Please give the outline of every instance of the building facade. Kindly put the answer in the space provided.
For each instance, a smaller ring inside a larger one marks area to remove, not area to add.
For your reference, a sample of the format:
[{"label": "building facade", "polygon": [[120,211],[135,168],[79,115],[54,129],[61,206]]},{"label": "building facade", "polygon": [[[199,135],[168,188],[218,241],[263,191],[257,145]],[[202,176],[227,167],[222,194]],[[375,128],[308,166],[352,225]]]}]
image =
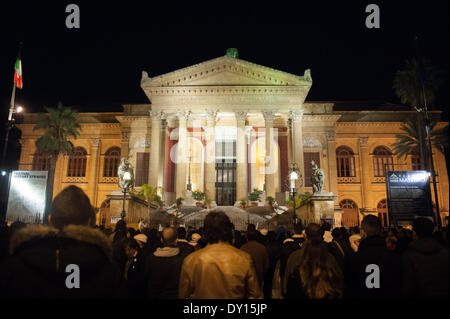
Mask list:
[{"label": "building facade", "polygon": [[[73,141],[75,148],[73,154],[59,157],[56,169],[54,195],[72,183],[84,189],[94,205],[102,210],[108,207],[107,195],[118,189],[117,169],[121,157],[128,158],[135,169],[136,187],[146,184],[160,187],[166,204],[171,204],[179,197],[186,198],[186,189],[205,192],[207,198],[219,205],[228,206],[247,198],[247,193],[259,188],[282,204],[287,198],[289,169],[293,163],[299,168],[301,177],[296,183],[297,192],[312,192],[310,180],[312,159],[325,171],[324,192],[333,192],[338,198],[335,204],[343,209],[343,224],[350,225],[361,218],[360,209],[380,215],[384,223],[388,223],[385,176],[385,169],[406,170],[414,169],[417,158],[397,159],[392,152],[392,146],[406,118],[415,118],[415,114],[401,106],[373,104],[305,101],[313,82],[309,69],[302,77],[227,56],[223,56],[205,62],[152,78],[143,72],[140,85],[149,99],[149,104],[123,105],[123,113],[80,113],[82,130],[80,137]],[[38,119],[37,114],[25,114],[23,124],[19,125],[22,132],[22,150],[19,169],[44,169],[47,161],[35,153],[34,143],[38,136],[33,128]],[[441,215],[448,216],[449,204],[448,174],[444,155],[434,149],[434,158]],[[434,112],[433,119],[439,120],[440,113]],[[439,122],[438,128],[448,124]]]}]

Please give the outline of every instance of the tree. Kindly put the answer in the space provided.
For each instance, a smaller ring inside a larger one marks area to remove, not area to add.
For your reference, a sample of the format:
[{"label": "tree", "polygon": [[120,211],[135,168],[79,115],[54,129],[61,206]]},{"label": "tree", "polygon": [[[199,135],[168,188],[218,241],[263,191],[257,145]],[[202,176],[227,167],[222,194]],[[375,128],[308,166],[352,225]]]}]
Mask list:
[{"label": "tree", "polygon": [[[394,89],[396,94],[400,99],[402,103],[410,105],[418,110],[425,106],[432,105],[436,99],[436,93],[441,83],[439,71],[426,60],[422,60],[423,69],[416,59],[406,60],[405,68],[396,72],[393,84]],[[414,127],[415,135],[410,135],[418,137],[416,141],[422,169],[428,169],[429,156],[426,148],[423,113],[418,111],[417,123]],[[406,139],[405,142],[412,142]]]},{"label": "tree", "polygon": [[[420,149],[419,130],[416,122],[412,121],[408,119],[402,126],[400,129],[405,133],[396,135],[397,141],[392,144],[394,154],[399,158],[405,158],[409,155],[415,155],[420,156]],[[437,122],[430,122],[430,134],[432,145],[443,154],[445,150],[448,146],[448,125],[444,127],[439,129],[435,129]],[[429,159],[428,148],[424,148],[424,156]]]},{"label": "tree", "polygon": [[34,130],[44,130],[43,135],[35,141],[37,153],[51,157],[48,173],[46,196],[46,201],[44,217],[44,223],[48,222],[48,217],[50,211],[53,195],[54,176],[57,160],[59,155],[62,154],[66,155],[71,153],[73,149],[73,144],[69,141],[70,137],[75,139],[79,136],[81,128],[79,123],[78,114],[75,110],[63,106],[61,101],[59,102],[56,108],[52,108],[46,107],[47,114],[46,114],[40,118],[38,123],[35,125]]}]

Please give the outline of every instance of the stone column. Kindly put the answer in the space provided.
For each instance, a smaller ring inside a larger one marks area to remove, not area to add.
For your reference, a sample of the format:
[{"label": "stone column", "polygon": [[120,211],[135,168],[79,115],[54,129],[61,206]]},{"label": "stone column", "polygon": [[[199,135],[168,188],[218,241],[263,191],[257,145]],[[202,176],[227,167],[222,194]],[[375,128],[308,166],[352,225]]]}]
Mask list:
[{"label": "stone column", "polygon": [[186,175],[187,153],[187,122],[190,115],[190,111],[180,111],[177,113],[179,120],[179,135],[177,152],[176,175],[176,197],[182,197],[186,200]]},{"label": "stone column", "polygon": [[129,140],[130,134],[129,129],[122,126],[121,141],[121,158],[123,158],[123,157],[127,159],[129,154]]},{"label": "stone column", "polygon": [[161,140],[161,120],[163,117],[163,112],[150,111],[150,114],[152,122],[151,135],[149,172],[149,176],[148,180],[149,186],[154,187],[161,186],[158,183],[158,178],[160,171],[160,166]]},{"label": "stone column", "polygon": [[369,137],[360,137],[359,140],[360,167],[361,171],[360,170],[361,182],[361,193],[362,207],[359,208],[368,208],[370,188],[370,170],[369,172],[370,167],[369,163],[370,159],[367,146]]},{"label": "stone column", "polygon": [[99,138],[91,138],[91,160],[88,189],[88,193],[91,200],[91,205],[96,207],[97,203],[97,188],[98,182],[99,156],[99,152],[101,141]]},{"label": "stone column", "polygon": [[212,201],[211,205],[215,206],[216,193],[215,184],[216,179],[215,166],[215,123],[217,114],[217,110],[206,110],[207,118],[206,144],[205,165],[205,176],[204,174],[205,182],[205,190],[206,198]]},{"label": "stone column", "polygon": [[247,111],[236,111],[235,114],[237,126],[236,156],[236,199],[235,206],[239,206],[241,200],[247,200],[247,169],[248,165],[247,156],[246,129],[245,125],[247,117]]},{"label": "stone column", "polygon": [[164,166],[165,160],[165,151],[166,139],[167,125],[167,121],[165,120],[165,113],[163,117],[164,118],[161,122],[160,129],[160,149],[158,161],[159,163],[158,186],[161,186],[163,190],[164,188],[164,184],[165,164]]},{"label": "stone column", "polygon": [[275,115],[273,110],[262,111],[265,121],[265,155],[266,159],[265,164],[265,180],[266,198],[269,196],[275,198],[275,183],[274,181],[275,173],[278,173],[278,167],[275,167],[274,154],[274,144],[273,127],[273,123]]},{"label": "stone column", "polygon": [[338,194],[337,171],[336,153],[335,138],[335,131],[327,131],[326,134],[327,142],[328,164],[329,191],[335,194],[336,195]]},{"label": "stone column", "polygon": [[296,163],[298,168],[301,173],[302,180],[298,179],[296,182],[297,193],[299,194],[304,193],[304,184],[305,186],[304,179],[305,177],[304,162],[303,145],[302,128],[303,110],[294,110],[290,112],[290,116],[292,121],[292,135],[293,139],[292,143],[293,147],[292,151],[293,159],[294,163]]},{"label": "stone column", "polygon": [[174,120],[172,119],[167,121],[167,129],[165,147],[165,157],[164,180],[164,193],[166,204],[170,205],[174,203],[176,194],[175,193],[175,159],[177,154],[173,150],[174,145],[176,145],[177,141],[175,137],[174,126]]}]

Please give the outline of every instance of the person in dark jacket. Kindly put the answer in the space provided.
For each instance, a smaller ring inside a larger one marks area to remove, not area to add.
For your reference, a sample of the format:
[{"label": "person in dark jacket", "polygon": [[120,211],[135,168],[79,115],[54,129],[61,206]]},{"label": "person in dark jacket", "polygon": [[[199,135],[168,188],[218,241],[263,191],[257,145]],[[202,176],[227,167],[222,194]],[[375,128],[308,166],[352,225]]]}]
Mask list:
[{"label": "person in dark jacket", "polygon": [[403,296],[407,298],[448,298],[449,294],[449,254],[447,249],[441,245],[432,237],[434,225],[431,220],[422,217],[414,220],[413,225],[413,233],[414,239],[411,243],[406,251],[403,255]]},{"label": "person in dark jacket", "polygon": [[258,242],[257,243],[258,236],[256,230],[252,229],[247,231],[247,242],[243,245],[242,245],[240,249],[248,253],[252,258],[257,275],[259,284],[262,287],[264,276],[267,271],[269,267],[269,258],[266,247]]},{"label": "person in dark jacket", "polygon": [[[358,251],[349,259],[348,267],[344,276],[347,282],[347,289],[345,292],[346,297],[353,298],[369,299],[374,298],[399,298],[401,291],[401,256],[396,252],[386,250],[386,240],[381,236],[381,222],[375,215],[368,215],[364,217],[361,226],[361,241],[358,247]],[[376,283],[374,289],[371,284],[367,285],[367,281]],[[375,270],[377,266],[379,271]],[[379,287],[377,282],[379,278]]]},{"label": "person in dark jacket", "polygon": [[176,244],[180,249],[181,253],[185,256],[186,256],[191,253],[194,252],[195,248],[186,240],[186,229],[183,227],[179,227],[177,230],[177,237]]},{"label": "person in dark jacket", "polygon": [[147,288],[147,297],[153,299],[174,299],[178,298],[178,286],[182,263],[185,257],[177,243],[177,232],[172,228],[168,227],[163,230],[162,237],[163,247],[157,248],[155,252],[147,258],[145,269]]},{"label": "person in dark jacket", "polygon": [[73,186],[68,186],[54,198],[48,218],[50,226],[36,225],[30,225],[16,232],[10,243],[10,256],[0,270],[0,294],[4,298],[109,298],[119,296],[121,281],[120,270],[111,262],[112,248],[109,239],[100,231],[93,228],[95,221],[95,214],[88,197],[80,188]]},{"label": "person in dark jacket", "polygon": [[264,281],[263,290],[265,299],[271,299],[272,291],[272,287],[273,279],[277,263],[280,257],[280,253],[281,249],[280,243],[276,241],[276,233],[273,231],[268,231],[266,241],[265,246],[267,250],[269,258],[269,268],[264,277]]},{"label": "person in dark jacket", "polygon": [[124,266],[124,271],[123,271],[125,291],[125,297],[132,298],[144,298],[145,296],[146,285],[145,284],[145,252],[144,248],[139,245],[139,241],[134,238],[129,237],[125,241],[125,249],[127,260]]},{"label": "person in dark jacket", "polygon": [[120,269],[124,268],[127,258],[125,251],[125,241],[129,236],[127,226],[125,220],[121,219],[116,224],[114,233],[112,235],[112,247],[113,251],[112,254],[113,260]]},{"label": "person in dark jacket", "polygon": [[286,283],[283,282],[284,278],[287,261],[290,255],[295,251],[301,249],[304,242],[305,242],[305,238],[303,233],[304,229],[303,223],[301,222],[296,223],[294,227],[294,234],[283,241],[281,246],[280,259],[279,257],[280,265],[280,269],[279,271],[282,290],[282,294],[284,295],[286,291]]},{"label": "person in dark jacket", "polygon": [[334,228],[331,234],[333,238],[332,242],[328,243],[328,247],[329,251],[335,258],[340,267],[343,272],[347,264],[349,259],[353,254],[353,250],[350,245],[349,236],[345,227]]}]

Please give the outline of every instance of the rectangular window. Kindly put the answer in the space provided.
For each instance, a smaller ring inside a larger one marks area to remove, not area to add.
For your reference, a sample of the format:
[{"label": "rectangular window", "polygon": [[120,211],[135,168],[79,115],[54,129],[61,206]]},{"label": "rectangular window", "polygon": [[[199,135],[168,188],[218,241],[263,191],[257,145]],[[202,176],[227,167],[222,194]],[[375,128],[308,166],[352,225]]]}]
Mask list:
[{"label": "rectangular window", "polygon": [[135,186],[141,186],[148,183],[149,165],[150,152],[138,152],[136,155],[136,161],[135,182]]},{"label": "rectangular window", "polygon": [[312,174],[311,165],[311,161],[315,160],[314,161],[320,169],[320,153],[318,152],[304,152],[304,169],[305,187],[312,187],[311,178],[311,172]]}]

